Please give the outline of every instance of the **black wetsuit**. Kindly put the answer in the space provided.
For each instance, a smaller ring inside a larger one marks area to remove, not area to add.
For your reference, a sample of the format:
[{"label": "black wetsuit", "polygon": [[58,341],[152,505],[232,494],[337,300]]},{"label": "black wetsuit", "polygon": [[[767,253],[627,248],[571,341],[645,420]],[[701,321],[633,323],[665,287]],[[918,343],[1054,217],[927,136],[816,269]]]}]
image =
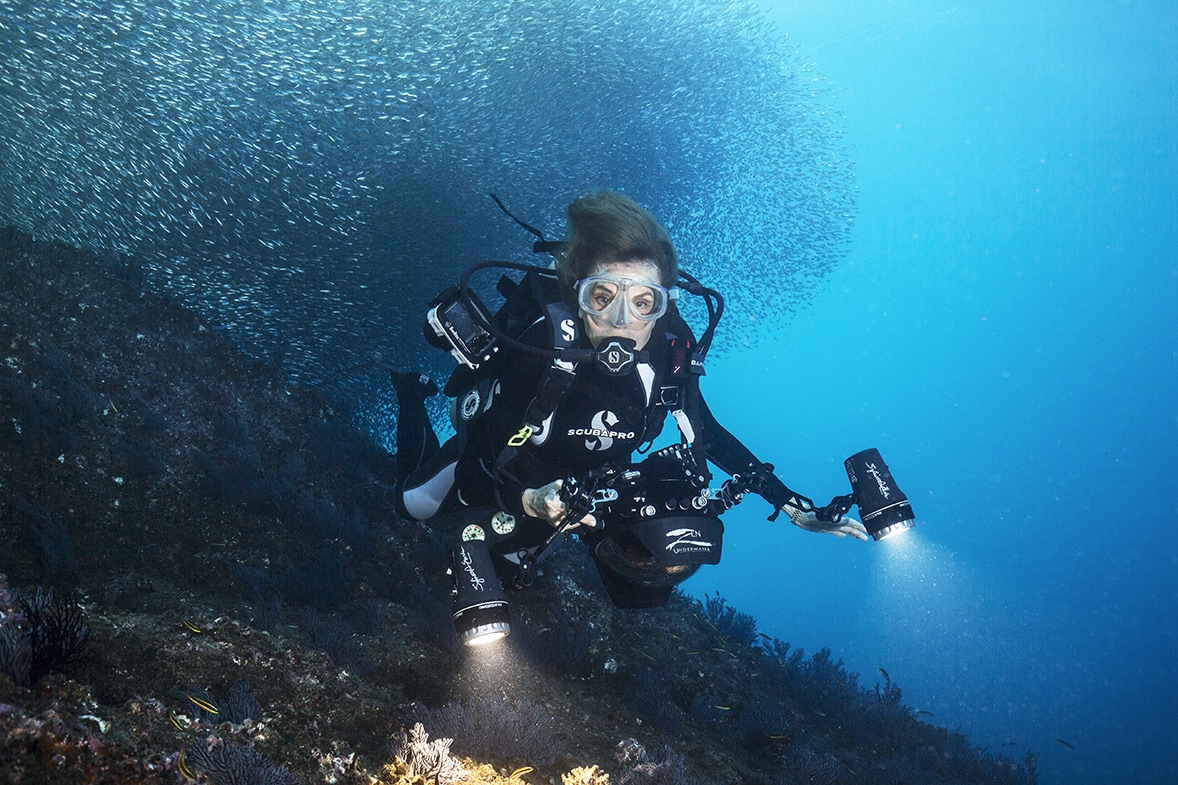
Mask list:
[{"label": "black wetsuit", "polygon": [[[657,437],[668,414],[676,408],[688,408],[696,448],[713,464],[730,475],[761,464],[751,451],[716,421],[698,394],[698,378],[676,371],[683,358],[674,356],[674,342],[684,343],[686,326],[679,317],[669,314],[655,324],[648,346],[648,362],[640,363],[629,373],[613,377],[589,362],[582,362],[568,392],[564,394],[546,426],[505,459],[502,448],[519,429],[552,361],[508,347],[496,361],[497,375],[485,381],[476,397],[460,393],[455,403],[459,411],[476,412],[468,421],[455,417],[458,433],[431,456],[424,455],[419,443],[399,444],[399,449],[425,458],[423,464],[405,478],[402,484],[404,511],[414,518],[426,519],[472,507],[493,507],[523,519],[522,492],[567,477],[577,477],[602,466],[630,463],[635,450]],[[399,439],[421,432],[427,445],[431,436],[424,408],[403,400]],[[551,347],[554,341],[550,324],[541,319],[525,332],[521,340],[532,345]],[[788,499],[788,490],[774,477],[764,495],[777,508]],[[588,340],[580,329],[573,345],[589,348]],[[551,529],[547,524],[527,527],[539,535]]]}]

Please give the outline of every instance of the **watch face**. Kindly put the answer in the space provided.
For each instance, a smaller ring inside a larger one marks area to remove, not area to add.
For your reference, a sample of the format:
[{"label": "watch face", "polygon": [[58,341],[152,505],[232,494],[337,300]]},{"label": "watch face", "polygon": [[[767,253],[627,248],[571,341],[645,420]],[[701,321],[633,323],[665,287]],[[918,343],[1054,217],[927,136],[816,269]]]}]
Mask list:
[{"label": "watch face", "polygon": [[463,529],[462,534],[462,541],[481,540],[485,540],[485,532],[483,528],[476,524],[472,524]]},{"label": "watch face", "polygon": [[491,520],[491,526],[494,532],[500,535],[505,535],[509,534],[514,530],[516,523],[515,517],[507,512],[500,511],[495,513]]}]

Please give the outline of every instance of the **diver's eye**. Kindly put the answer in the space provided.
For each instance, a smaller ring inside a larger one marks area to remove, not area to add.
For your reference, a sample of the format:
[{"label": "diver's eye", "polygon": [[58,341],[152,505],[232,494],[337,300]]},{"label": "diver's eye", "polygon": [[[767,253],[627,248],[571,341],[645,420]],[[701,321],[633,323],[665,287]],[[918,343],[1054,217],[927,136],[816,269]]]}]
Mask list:
[{"label": "diver's eye", "polygon": [[649,293],[639,293],[630,299],[632,306],[636,313],[644,315],[651,313],[654,308],[654,297]]},{"label": "diver's eye", "polygon": [[616,289],[612,289],[604,286],[596,286],[592,293],[591,303],[595,309],[599,311],[604,310],[612,303],[616,295]]}]

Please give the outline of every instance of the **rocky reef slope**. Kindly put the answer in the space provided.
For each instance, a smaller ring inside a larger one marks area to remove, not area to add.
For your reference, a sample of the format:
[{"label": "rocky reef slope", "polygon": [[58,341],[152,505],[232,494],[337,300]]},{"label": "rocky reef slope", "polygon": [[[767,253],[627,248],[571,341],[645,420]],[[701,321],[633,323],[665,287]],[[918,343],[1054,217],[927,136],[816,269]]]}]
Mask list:
[{"label": "rocky reef slope", "polygon": [[611,608],[592,566],[573,542],[553,557],[535,586],[513,597],[514,634],[491,651],[460,648],[450,626],[444,568],[450,535],[395,516],[391,499],[391,458],[350,426],[346,402],[320,391],[292,386],[280,370],[252,360],[202,319],[149,289],[133,264],[109,261],[61,245],[37,242],[11,228],[0,233],[0,781],[14,783],[285,782],[740,783],[1026,783],[1035,781],[1033,754],[1020,761],[974,749],[964,737],[921,720],[886,676],[867,688],[824,650],[812,656],[757,633],[755,622],[717,597],[701,603],[680,595],[653,612]]}]

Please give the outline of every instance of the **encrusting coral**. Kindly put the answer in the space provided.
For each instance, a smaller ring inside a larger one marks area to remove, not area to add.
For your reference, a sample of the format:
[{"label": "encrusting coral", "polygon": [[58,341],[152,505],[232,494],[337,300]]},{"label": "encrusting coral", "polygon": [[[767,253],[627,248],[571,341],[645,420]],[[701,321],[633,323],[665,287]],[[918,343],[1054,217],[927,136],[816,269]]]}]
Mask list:
[{"label": "encrusting coral", "polygon": [[608,785],[609,781],[609,777],[608,773],[602,771],[595,765],[587,767],[578,767],[561,776],[563,785]]}]

